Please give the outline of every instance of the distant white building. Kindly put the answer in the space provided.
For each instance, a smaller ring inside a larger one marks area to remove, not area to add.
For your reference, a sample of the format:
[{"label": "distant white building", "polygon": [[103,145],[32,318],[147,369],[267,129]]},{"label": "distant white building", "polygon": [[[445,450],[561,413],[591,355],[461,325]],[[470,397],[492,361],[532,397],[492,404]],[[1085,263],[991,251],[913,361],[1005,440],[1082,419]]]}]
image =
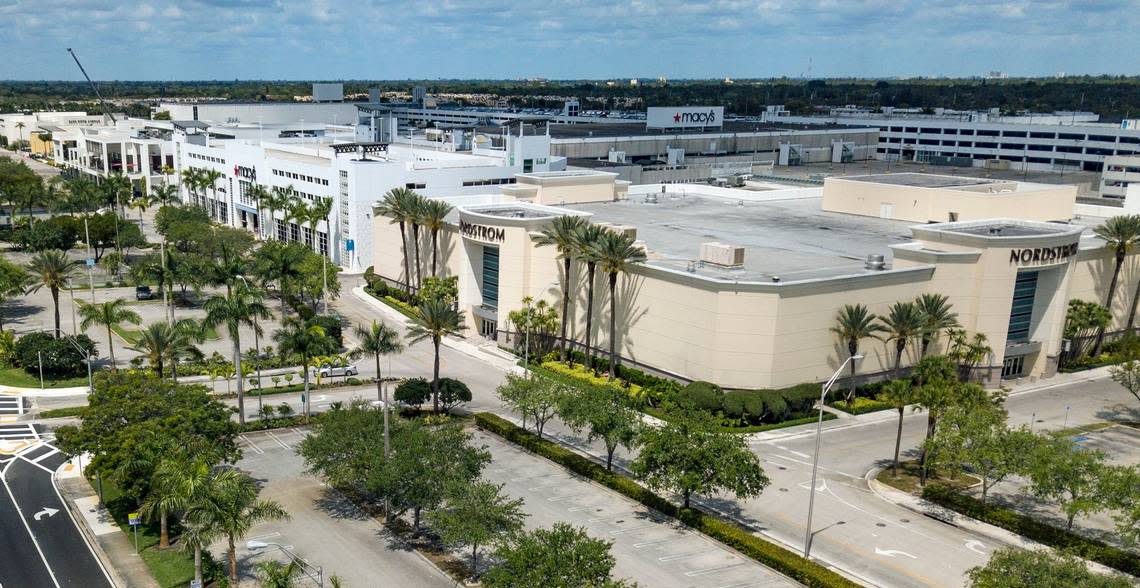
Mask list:
[{"label": "distant white building", "polygon": [[1119,156],[1109,157],[1105,159],[1100,186],[1100,195],[1107,198],[1124,199],[1129,185],[1134,184],[1140,185],[1140,156],[1133,155],[1131,156]]},{"label": "distant white building", "polygon": [[175,124],[169,121],[151,121],[139,119],[120,120],[113,126],[49,126],[52,136],[52,151],[54,160],[72,170],[98,178],[103,178],[116,173],[124,174],[131,180],[136,193],[149,192],[155,185],[170,182],[174,164],[172,136],[176,129]]},{"label": "distant white building", "polygon": [[163,102],[156,107],[156,111],[168,111],[173,120],[201,121],[216,124],[277,124],[294,123],[329,124],[351,124],[356,120],[357,104],[348,102],[263,102],[241,101]]},{"label": "distant white building", "polygon": [[[348,128],[325,134],[305,133],[303,137],[284,136],[277,128],[257,139],[257,125],[229,133],[234,138],[217,138],[227,127],[211,127],[191,132],[174,132],[174,161],[177,172],[190,168],[212,169],[222,173],[222,179],[204,194],[192,195],[182,186],[183,201],[202,204],[217,221],[251,231],[264,238],[302,242],[317,251],[329,254],[333,262],[352,272],[361,272],[373,263],[372,207],[391,188],[404,187],[432,197],[476,196],[499,193],[500,185],[515,183],[515,174],[565,169],[565,159],[550,157],[550,136],[526,130],[492,136],[476,135],[470,152],[447,152],[421,138],[400,143],[378,142],[355,142],[355,130]],[[318,223],[315,231],[286,217],[281,209],[272,213],[247,195],[254,183],[271,189],[291,187],[302,201],[332,200],[332,218]]]},{"label": "distant white building", "polygon": [[21,140],[35,143],[37,135],[45,132],[52,132],[44,126],[91,126],[102,125],[106,122],[104,115],[91,115],[81,111],[69,111],[65,112],[48,112],[14,113],[0,114],[0,134],[3,138],[5,143],[9,145]]}]

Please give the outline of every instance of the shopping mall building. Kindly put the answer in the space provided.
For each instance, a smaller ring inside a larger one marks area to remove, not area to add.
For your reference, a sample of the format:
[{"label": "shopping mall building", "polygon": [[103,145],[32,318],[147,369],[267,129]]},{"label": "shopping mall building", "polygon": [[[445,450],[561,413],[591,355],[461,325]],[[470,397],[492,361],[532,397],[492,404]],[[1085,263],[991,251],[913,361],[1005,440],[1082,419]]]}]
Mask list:
[{"label": "shopping mall building", "polygon": [[[891,304],[927,293],[945,294],[965,331],[984,334],[993,350],[977,375],[993,386],[1003,378],[1048,378],[1058,367],[1067,302],[1073,298],[1103,302],[1112,270],[1113,258],[1090,228],[1124,209],[1076,204],[1076,187],[913,173],[828,178],[823,189],[754,184],[742,190],[699,185],[631,186],[597,170],[517,174],[517,182],[486,198],[458,201],[440,238],[440,273],[458,276],[460,306],[466,318],[467,337],[496,337],[508,328],[508,312],[521,308],[524,296],[545,299],[557,307],[564,278],[556,249],[536,245],[535,236],[559,215],[579,215],[635,236],[649,258],[619,278],[615,302],[609,299],[607,281],[599,272],[595,286],[594,344],[605,351],[609,346],[608,312],[617,311],[617,346],[623,359],[686,379],[713,381],[726,387],[771,388],[827,379],[847,357],[846,347],[831,330],[838,310],[847,304],[864,304],[881,316]],[[374,219],[375,272],[392,280],[405,280],[399,226],[378,215]],[[860,373],[879,374],[893,367],[893,344],[870,338],[862,342]],[[584,340],[586,292],[583,264],[573,264],[571,336]],[[1140,271],[1134,254],[1126,262],[1112,308],[1117,321],[1125,321]],[[430,243],[421,230],[423,273],[429,272]],[[915,361],[913,344],[902,363]]]}]

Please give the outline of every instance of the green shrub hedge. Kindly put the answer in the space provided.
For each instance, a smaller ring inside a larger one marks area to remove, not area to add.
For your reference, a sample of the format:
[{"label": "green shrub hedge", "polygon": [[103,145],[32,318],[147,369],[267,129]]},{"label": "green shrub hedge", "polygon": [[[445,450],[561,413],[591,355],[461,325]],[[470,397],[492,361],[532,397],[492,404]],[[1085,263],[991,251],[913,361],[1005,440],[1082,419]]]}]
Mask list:
[{"label": "green shrub hedge", "polygon": [[1002,528],[1043,544],[1053,547],[1132,575],[1140,575],[1140,557],[1136,554],[1054,526],[998,505],[984,504],[979,500],[940,484],[928,484],[922,491],[922,498],[967,516]]},{"label": "green shrub hedge", "polygon": [[810,587],[839,588],[853,588],[859,585],[816,563],[805,559],[785,548],[755,535],[746,528],[706,513],[695,508],[683,509],[621,474],[607,471],[604,467],[555,443],[542,439],[496,415],[488,413],[476,413],[475,420],[479,427],[606,486],[646,506],[672,517],[764,564]]},{"label": "green shrub hedge", "polygon": [[855,397],[849,407],[845,400],[837,400],[830,405],[849,414],[857,415],[884,410],[892,409],[895,407],[889,403],[863,397]]}]

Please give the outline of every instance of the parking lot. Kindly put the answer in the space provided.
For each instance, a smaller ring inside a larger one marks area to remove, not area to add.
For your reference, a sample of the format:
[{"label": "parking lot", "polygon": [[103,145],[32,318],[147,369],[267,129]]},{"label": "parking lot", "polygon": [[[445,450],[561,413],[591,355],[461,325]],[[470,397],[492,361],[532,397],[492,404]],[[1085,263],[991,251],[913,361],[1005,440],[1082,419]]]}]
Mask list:
[{"label": "parking lot", "polygon": [[[327,585],[329,576],[336,574],[349,586],[452,586],[452,582],[419,555],[395,542],[384,527],[328,488],[321,480],[304,472],[303,460],[294,450],[306,433],[301,429],[284,429],[245,434],[238,439],[245,455],[237,465],[263,484],[261,498],[276,500],[292,515],[291,520],[266,522],[255,526],[245,538],[271,545],[250,551],[244,541],[238,546],[239,570],[243,578],[249,578],[257,562],[269,559],[287,560],[278,547],[282,546],[323,570]],[[222,562],[225,554],[224,541],[213,545],[212,554]],[[313,586],[312,581],[298,582],[297,586]]]},{"label": "parking lot", "polygon": [[800,585],[774,571],[613,491],[586,480],[549,461],[531,454],[490,435],[477,433],[476,442],[487,445],[493,456],[493,461],[484,472],[485,479],[504,485],[504,491],[513,497],[525,499],[523,510],[529,515],[526,522],[528,528],[547,527],[561,521],[585,528],[590,536],[614,542],[611,551],[616,560],[614,576],[635,580],[642,586],[665,587],[767,587]]}]

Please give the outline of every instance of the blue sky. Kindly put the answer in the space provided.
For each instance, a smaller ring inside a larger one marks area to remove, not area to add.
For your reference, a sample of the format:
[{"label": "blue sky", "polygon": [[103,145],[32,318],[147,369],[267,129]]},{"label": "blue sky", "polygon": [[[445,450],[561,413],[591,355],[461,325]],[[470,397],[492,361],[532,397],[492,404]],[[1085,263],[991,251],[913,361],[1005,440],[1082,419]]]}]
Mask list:
[{"label": "blue sky", "polygon": [[584,78],[639,77],[696,78],[802,76],[834,76],[970,76],[998,70],[1016,75],[1091,74],[1140,74],[1140,1],[1112,0],[1083,2],[943,0],[756,0],[607,2],[595,0],[182,0],[178,1],[0,0],[0,22],[7,22],[0,79],[82,79],[64,49],[74,47],[95,79],[225,79]]}]

